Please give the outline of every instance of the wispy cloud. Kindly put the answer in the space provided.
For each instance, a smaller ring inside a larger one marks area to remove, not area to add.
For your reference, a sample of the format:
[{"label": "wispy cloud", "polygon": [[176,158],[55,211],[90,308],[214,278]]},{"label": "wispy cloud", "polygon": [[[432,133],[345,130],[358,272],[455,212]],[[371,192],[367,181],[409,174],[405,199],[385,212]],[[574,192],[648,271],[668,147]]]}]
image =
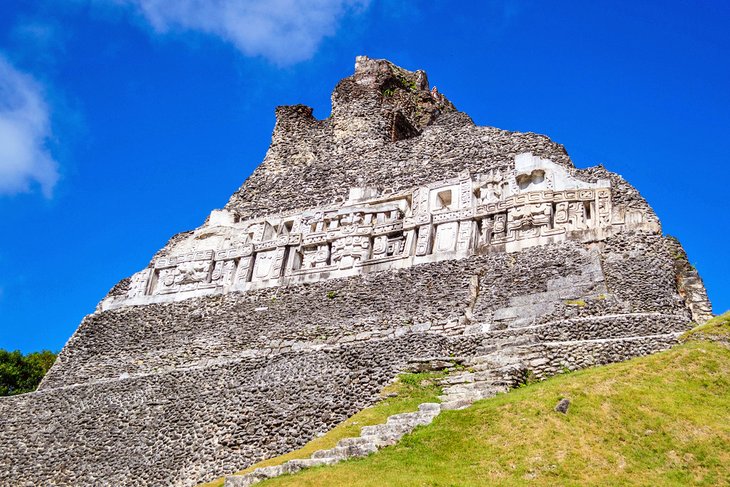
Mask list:
[{"label": "wispy cloud", "polygon": [[49,112],[40,84],[30,76],[16,69],[4,56],[0,55],[0,194],[14,194],[32,191],[37,184],[45,196],[51,198],[54,187],[59,177],[57,164],[48,150],[47,143],[51,135]]},{"label": "wispy cloud", "polygon": [[334,34],[342,17],[348,13],[361,12],[369,5],[370,0],[100,0],[119,5],[130,5],[140,13],[157,33],[195,31],[217,36],[232,44],[245,55],[262,56],[278,64],[290,64],[308,59],[314,54],[323,38]]}]

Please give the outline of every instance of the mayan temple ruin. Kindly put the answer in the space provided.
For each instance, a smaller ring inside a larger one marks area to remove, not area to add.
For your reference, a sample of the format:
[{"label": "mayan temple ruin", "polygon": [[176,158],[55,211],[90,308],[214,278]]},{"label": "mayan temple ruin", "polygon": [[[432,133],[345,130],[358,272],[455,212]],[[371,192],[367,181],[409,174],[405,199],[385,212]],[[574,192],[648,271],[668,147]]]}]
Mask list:
[{"label": "mayan temple ruin", "polygon": [[[614,362],[666,349],[688,328],[711,317],[711,308],[701,280],[677,240],[663,235],[659,219],[638,191],[618,175],[600,166],[577,170],[563,147],[545,136],[477,126],[432,85],[423,71],[410,72],[387,61],[358,57],[353,75],[340,81],[332,93],[332,116],[318,121],[304,105],[278,107],[271,145],[265,158],[222,209],[213,210],[199,228],[173,236],[145,268],[119,282],[77,328],[37,392],[0,399],[0,486],[194,486],[297,448],[374,402],[381,388],[413,363],[446,356],[489,365],[501,387],[516,384],[528,372],[540,379],[563,371]],[[451,403],[487,396],[491,383]]]}]

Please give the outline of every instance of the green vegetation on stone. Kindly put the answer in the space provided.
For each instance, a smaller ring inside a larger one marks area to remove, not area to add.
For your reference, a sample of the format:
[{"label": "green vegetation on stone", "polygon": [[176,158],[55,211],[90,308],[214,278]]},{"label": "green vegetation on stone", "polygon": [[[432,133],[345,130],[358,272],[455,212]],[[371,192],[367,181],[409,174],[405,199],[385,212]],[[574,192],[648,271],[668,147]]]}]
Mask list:
[{"label": "green vegetation on stone", "polygon": [[[463,411],[445,411],[428,427],[419,428],[395,445],[363,459],[352,460],[328,467],[320,467],[262,482],[260,487],[303,486],[438,486],[535,485],[539,486],[628,485],[730,485],[730,348],[707,341],[689,341],[668,351],[615,364],[562,375],[478,402]],[[707,326],[714,334],[726,332],[730,316],[726,314]],[[552,410],[561,398],[570,398],[571,404],[566,415]]]},{"label": "green vegetation on stone", "polygon": [[19,351],[12,351],[0,350],[0,396],[7,396],[30,392],[35,390],[46,373],[53,364],[56,358],[56,354],[47,350],[39,352],[35,352],[24,355]]},{"label": "green vegetation on stone", "polygon": [[694,328],[683,335],[682,339],[685,340],[707,340],[705,339],[727,342],[730,338],[730,311],[715,317],[704,324]]},{"label": "green vegetation on stone", "polygon": [[402,74],[396,76],[400,84],[404,89],[412,91],[416,91],[417,89],[415,82],[406,76]]}]

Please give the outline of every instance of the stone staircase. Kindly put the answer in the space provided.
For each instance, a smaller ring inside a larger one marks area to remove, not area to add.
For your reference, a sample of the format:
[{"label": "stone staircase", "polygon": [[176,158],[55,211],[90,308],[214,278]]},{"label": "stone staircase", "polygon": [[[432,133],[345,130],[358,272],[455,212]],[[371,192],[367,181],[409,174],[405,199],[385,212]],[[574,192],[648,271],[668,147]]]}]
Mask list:
[{"label": "stone staircase", "polygon": [[305,468],[323,465],[331,465],[347,459],[366,456],[385,446],[394,445],[405,435],[411,432],[418,426],[430,424],[441,411],[441,405],[437,403],[422,403],[416,412],[396,414],[388,417],[386,423],[361,427],[361,436],[352,438],[345,438],[339,441],[335,447],[325,450],[319,450],[313,453],[310,458],[290,460],[281,465],[259,468],[247,474],[226,476],[224,487],[246,487],[267,479],[286,474],[294,473]]},{"label": "stone staircase", "polygon": [[[411,372],[446,370],[451,373],[439,381],[443,387],[440,403],[425,403],[420,405],[418,411],[390,416],[385,423],[371,426],[363,426],[359,437],[341,439],[334,448],[314,452],[310,458],[290,460],[281,465],[260,468],[243,475],[229,475],[225,481],[225,487],[240,487],[249,486],[266,479],[285,474],[295,473],[305,468],[324,465],[331,465],[347,459],[367,456],[383,447],[396,444],[403,436],[413,431],[417,426],[430,424],[441,411],[464,409],[476,401],[492,397],[515,387],[527,379],[527,371],[548,359],[541,357],[545,352],[533,349],[540,341],[534,333],[528,331],[516,336],[512,335],[486,340],[477,347],[475,356],[467,358],[457,357],[434,357],[415,359],[410,362],[409,368]],[[574,342],[542,342],[542,346],[553,344],[572,343],[594,344],[598,342],[625,341],[629,342],[649,337],[638,336],[615,339],[587,340],[578,340]],[[668,333],[657,337],[674,337],[679,333]]]},{"label": "stone staircase", "polygon": [[441,406],[443,410],[449,410],[462,409],[481,399],[492,397],[502,392],[506,392],[520,382],[524,371],[524,367],[515,355],[496,350],[490,353],[470,358],[466,364],[466,370],[451,374],[442,380],[443,394],[439,397],[442,402]]},{"label": "stone staircase", "polygon": [[[439,398],[443,403],[424,403],[419,405],[419,411],[389,416],[385,423],[362,427],[360,436],[341,439],[334,448],[314,452],[309,458],[290,460],[280,465],[260,468],[246,474],[226,476],[224,487],[246,487],[267,479],[286,474],[294,473],[306,468],[334,464],[347,459],[367,456],[381,448],[395,444],[405,435],[413,431],[417,426],[428,425],[444,410],[462,409],[481,399],[491,397],[500,392],[505,392],[519,382],[524,368],[510,346],[504,346],[507,342],[516,343],[513,338],[481,347],[479,356],[467,359],[448,357],[434,357],[423,359],[415,359],[411,365],[412,371],[431,370],[450,370],[451,374],[440,380],[444,392]],[[520,342],[530,343],[534,339],[530,336],[521,337]]]}]

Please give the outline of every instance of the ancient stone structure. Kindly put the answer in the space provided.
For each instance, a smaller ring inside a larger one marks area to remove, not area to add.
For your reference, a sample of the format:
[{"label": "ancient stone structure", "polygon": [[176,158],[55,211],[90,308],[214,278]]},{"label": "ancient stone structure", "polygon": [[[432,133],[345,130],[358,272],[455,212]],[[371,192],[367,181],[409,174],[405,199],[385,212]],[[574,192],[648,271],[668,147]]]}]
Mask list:
[{"label": "ancient stone structure", "polygon": [[612,205],[610,180],[581,181],[560,165],[528,153],[516,155],[513,168],[472,175],[466,170],[454,178],[433,182],[406,192],[380,192],[375,188],[351,188],[347,200],[293,214],[277,214],[241,221],[232,210],[215,210],[204,225],[170,247],[166,256],[155,259],[154,265],[133,275],[128,291],[120,296],[111,296],[100,305],[102,310],[124,306],[172,301],[216,293],[242,292],[263,287],[289,285],[411,266],[440,260],[464,258],[477,253],[520,251],[524,248],[572,239],[584,242],[599,242],[622,230],[644,230],[658,232],[658,223],[625,205]]},{"label": "ancient stone structure", "polygon": [[339,82],[333,93],[331,117],[318,121],[307,106],[279,107],[271,146],[264,161],[222,209],[214,211],[200,228],[174,236],[152,259],[148,267],[119,282],[73,335],[37,392],[0,400],[0,485],[191,485],[239,470],[255,462],[296,448],[375,400],[378,390],[411,362],[439,356],[464,356],[477,366],[475,375],[463,374],[449,387],[447,408],[480,398],[529,374],[542,377],[570,369],[611,362],[666,349],[693,321],[705,321],[711,314],[703,284],[677,241],[662,235],[659,220],[641,195],[619,176],[600,167],[576,170],[563,147],[542,136],[477,126],[430,85],[424,71],[408,72],[386,61],[358,58],[354,75]]}]

